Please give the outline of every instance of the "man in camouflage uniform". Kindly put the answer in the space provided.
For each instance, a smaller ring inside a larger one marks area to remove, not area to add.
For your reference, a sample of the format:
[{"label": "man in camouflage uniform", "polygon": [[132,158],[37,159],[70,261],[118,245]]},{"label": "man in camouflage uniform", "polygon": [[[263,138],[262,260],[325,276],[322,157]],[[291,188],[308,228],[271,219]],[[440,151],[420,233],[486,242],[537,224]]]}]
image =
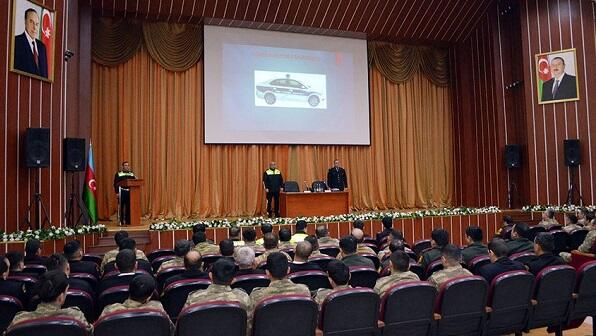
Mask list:
[{"label": "man in camouflage uniform", "polygon": [[419,277],[414,273],[409,270],[409,264],[410,258],[404,251],[397,250],[390,255],[391,274],[387,276],[378,279],[373,290],[382,297],[390,287],[398,283],[408,281],[420,281]]},{"label": "man in camouflage uniform", "polygon": [[316,234],[320,246],[333,247],[338,247],[339,245],[339,240],[328,236],[328,230],[326,226],[322,225],[321,225],[316,228]]},{"label": "man in camouflage uniform", "polygon": [[192,243],[185,239],[176,241],[174,249],[176,256],[174,259],[169,260],[162,263],[156,273],[158,273],[165,269],[173,267],[184,267],[184,258],[186,254],[190,251],[192,247]]},{"label": "man in camouflage uniform", "polygon": [[436,272],[432,274],[428,280],[433,285],[438,289],[440,289],[440,286],[447,281],[454,278],[464,276],[472,276],[473,274],[467,270],[463,268],[460,264],[461,258],[461,250],[456,246],[451,244],[447,244],[442,250],[442,254],[441,258],[444,269]]},{"label": "man in camouflage uniform", "polygon": [[255,258],[254,264],[254,268],[256,268],[262,263],[266,261],[268,256],[272,253],[279,252],[287,257],[288,261],[292,261],[291,257],[286,253],[279,250],[278,245],[278,239],[276,235],[272,233],[268,233],[264,235],[264,244],[265,252],[259,256]]},{"label": "man in camouflage uniform", "polygon": [[[591,222],[590,230],[586,236],[582,244],[578,247],[577,251],[584,253],[592,253],[596,252],[595,250],[596,236],[596,219],[593,219]],[[571,260],[571,253],[565,252],[560,252],[560,257],[564,260],[569,263]]]},{"label": "man in camouflage uniform", "polygon": [[310,297],[310,293],[309,289],[306,285],[293,283],[291,280],[287,279],[288,269],[288,262],[287,258],[284,254],[277,252],[270,254],[267,258],[267,268],[266,272],[271,280],[269,287],[258,287],[253,290],[250,295],[252,309],[255,309],[260,302],[272,296],[287,294],[292,294]]},{"label": "man in camouflage uniform", "polygon": [[227,259],[220,259],[214,263],[209,276],[213,283],[206,289],[194,291],[189,294],[184,307],[199,303],[211,301],[231,301],[238,302],[247,312],[247,334],[250,334],[250,330],[252,323],[252,317],[250,314],[252,311],[250,298],[246,292],[241,289],[232,289],[230,285],[236,273],[235,263]]},{"label": "man in camouflage uniform", "polygon": [[488,248],[482,243],[483,237],[483,232],[481,228],[477,226],[469,226],[466,230],[466,239],[469,245],[462,250],[462,256],[464,263],[469,264],[471,260],[479,256],[488,255]]},{"label": "man in camouflage uniform", "polygon": [[564,232],[570,233],[575,230],[582,229],[584,227],[578,224],[578,219],[576,215],[572,213],[567,213],[565,216],[565,221],[566,221],[565,225],[563,228]]},{"label": "man in camouflage uniform", "polygon": [[553,225],[557,225],[559,224],[555,217],[555,210],[552,208],[547,208],[542,214],[542,219],[539,223],[538,225],[547,228]]},{"label": "man in camouflage uniform", "polygon": [[34,312],[22,311],[16,314],[7,330],[26,323],[30,320],[47,317],[58,317],[62,316],[74,319],[81,323],[90,335],[93,330],[93,326],[88,322],[80,309],[76,307],[62,308],[63,303],[64,304],[68,287],[68,279],[65,273],[60,270],[53,270],[47,272],[41,276],[39,290],[38,294],[41,301]]},{"label": "man in camouflage uniform", "polygon": [[441,249],[449,243],[449,235],[448,231],[444,229],[439,228],[435,229],[431,232],[431,249],[425,252],[419,257],[419,262],[425,271],[429,265],[434,261],[441,257]]},{"label": "man in camouflage uniform", "polygon": [[281,228],[278,233],[279,237],[279,241],[278,248],[282,250],[289,249],[293,249],[295,246],[295,244],[291,242],[291,238],[292,236],[291,231],[287,228]]},{"label": "man in camouflage uniform", "polygon": [[327,255],[320,252],[319,247],[318,239],[314,235],[310,235],[306,237],[305,237],[304,241],[306,241],[310,243],[312,247],[312,252],[309,258],[324,257],[328,256]]},{"label": "man in camouflage uniform", "polygon": [[252,227],[248,227],[243,229],[242,234],[244,245],[242,246],[247,246],[252,248],[255,252],[255,253],[259,252],[263,252],[264,250],[261,246],[256,244],[256,232],[254,228]]},{"label": "man in camouflage uniform", "polygon": [[[121,246],[123,241],[127,238],[129,238],[129,235],[127,231],[119,231],[114,235],[114,239],[118,248],[113,250],[108,251],[104,256],[100,268],[100,269],[103,274],[105,265],[115,260],[117,255],[119,251],[126,248],[126,247]],[[135,248],[134,250],[136,255],[136,260],[142,259],[148,261],[148,260],[143,251],[139,250]]]},{"label": "man in camouflage uniform", "polygon": [[327,270],[329,281],[331,285],[332,289],[322,288],[317,290],[314,298],[318,305],[320,309],[327,296],[331,294],[344,289],[351,288],[349,284],[350,274],[349,268],[342,261],[338,260],[331,260],[327,266]]},{"label": "man in camouflage uniform", "polygon": [[193,234],[192,239],[195,245],[194,250],[200,253],[202,256],[207,255],[219,254],[219,246],[209,243],[204,232],[199,231]]}]

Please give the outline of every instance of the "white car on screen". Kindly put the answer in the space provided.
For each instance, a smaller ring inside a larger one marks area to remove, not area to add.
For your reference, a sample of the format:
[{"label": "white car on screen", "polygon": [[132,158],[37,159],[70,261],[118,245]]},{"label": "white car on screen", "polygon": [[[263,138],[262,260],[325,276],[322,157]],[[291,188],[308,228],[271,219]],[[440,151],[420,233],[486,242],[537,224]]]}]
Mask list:
[{"label": "white car on screen", "polygon": [[319,92],[311,90],[309,86],[304,84],[297,80],[286,78],[276,78],[260,83],[256,85],[256,93],[257,97],[264,99],[268,105],[274,105],[279,100],[302,100],[307,102],[310,106],[314,107],[318,106],[320,102],[325,100],[324,96]]}]

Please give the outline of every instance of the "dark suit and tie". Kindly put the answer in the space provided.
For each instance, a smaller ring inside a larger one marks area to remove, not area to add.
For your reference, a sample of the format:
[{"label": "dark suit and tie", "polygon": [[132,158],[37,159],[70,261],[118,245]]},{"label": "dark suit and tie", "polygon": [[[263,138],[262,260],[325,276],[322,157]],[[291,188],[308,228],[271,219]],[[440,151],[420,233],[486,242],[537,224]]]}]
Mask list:
[{"label": "dark suit and tie", "polygon": [[542,101],[547,101],[569,99],[577,98],[577,94],[576,77],[565,73],[559,80],[554,77],[547,81],[543,83],[542,90]]},{"label": "dark suit and tie", "polygon": [[[45,45],[40,40],[36,39],[30,45],[25,32],[22,33],[22,34],[15,36],[14,59],[14,69],[29,73],[35,75],[47,78],[48,74],[47,55]],[[35,48],[32,47],[35,43]]]},{"label": "dark suit and tie", "polygon": [[338,189],[342,191],[346,188],[348,188],[347,176],[345,171],[343,168],[336,166],[338,167],[333,167],[328,170],[327,179],[328,184],[329,188],[334,189]]}]

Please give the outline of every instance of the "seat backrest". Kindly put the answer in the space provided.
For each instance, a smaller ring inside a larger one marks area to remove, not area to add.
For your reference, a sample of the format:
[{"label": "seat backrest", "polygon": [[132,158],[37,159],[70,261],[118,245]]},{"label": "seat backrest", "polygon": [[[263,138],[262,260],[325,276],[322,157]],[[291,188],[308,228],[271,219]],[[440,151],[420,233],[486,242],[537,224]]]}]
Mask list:
[{"label": "seat backrest", "polygon": [[294,257],[295,253],[293,248],[285,248],[280,251],[284,252],[289,255],[292,260],[294,259]]},{"label": "seat backrest", "polygon": [[321,311],[319,321],[319,327],[325,334],[340,335],[347,335],[356,332],[361,335],[373,335],[377,325],[377,315],[379,307],[379,297],[372,289],[366,288],[349,288],[336,291],[327,296],[321,307]]},{"label": "seat backrest", "polygon": [[175,255],[165,255],[153,259],[151,262],[151,267],[152,265],[153,272],[157,272],[160,267],[163,263],[167,261],[172,260],[175,258]]},{"label": "seat backrest", "polygon": [[186,269],[183,267],[170,267],[159,272],[156,276],[157,283],[159,288],[161,289],[167,279],[174,276],[185,272]]},{"label": "seat backrest", "polygon": [[44,274],[47,270],[46,266],[38,264],[26,264],[24,267],[23,271],[24,273],[28,273],[40,275]]},{"label": "seat backrest", "polygon": [[322,271],[326,271],[327,270],[327,266],[330,261],[334,260],[336,259],[330,256],[325,255],[323,256],[318,256],[309,258],[309,261],[314,263],[316,264],[324,270]]},{"label": "seat backrest", "polygon": [[486,315],[485,310],[488,284],[481,276],[465,276],[451,279],[441,285],[435,305],[435,311],[441,315],[441,319],[438,321],[437,334],[442,335],[465,335],[482,334]]},{"label": "seat backrest", "polygon": [[115,303],[123,303],[129,296],[129,285],[123,285],[121,286],[117,286],[109,288],[103,291],[98,297],[98,312],[101,312],[107,305]]},{"label": "seat backrest", "polygon": [[441,258],[438,259],[433,261],[429,264],[428,265],[425,270],[425,279],[427,279],[434,273],[444,268]]},{"label": "seat backrest", "polygon": [[83,313],[88,321],[92,321],[95,319],[94,310],[94,301],[93,296],[85,291],[74,289],[68,289],[66,297],[63,307],[78,307]]},{"label": "seat backrest", "polygon": [[199,334],[210,335],[245,336],[246,332],[247,314],[245,310],[238,302],[232,301],[211,301],[191,305],[185,308],[180,313],[176,325],[176,336],[191,336]]},{"label": "seat backrest", "polygon": [[309,296],[289,295],[276,295],[263,300],[256,305],[254,313],[253,324],[253,335],[266,336],[293,335],[314,336],[317,324],[318,306]]},{"label": "seat backrest", "polygon": [[[385,323],[384,334],[389,335],[428,335],[431,329],[433,322],[434,303],[437,295],[437,291],[433,285],[425,281],[406,281],[394,285],[389,288],[381,298],[381,304],[379,318]],[[409,304],[402,304],[405,302]]]},{"label": "seat backrest", "polygon": [[99,267],[100,266],[103,260],[103,258],[97,255],[90,254],[86,254],[82,256],[82,261],[87,261],[96,263]]},{"label": "seat backrest", "polygon": [[534,239],[538,233],[545,232],[546,232],[546,228],[545,227],[536,225],[529,228],[527,232],[527,236],[526,238],[531,241],[534,241]]},{"label": "seat backrest", "polygon": [[311,185],[311,191],[316,192],[321,192],[327,189],[327,183],[326,185],[325,181],[322,181],[318,180],[320,181],[313,181]]},{"label": "seat backrest", "polygon": [[286,181],[284,184],[284,191],[287,192],[298,192],[300,191],[299,186],[299,184],[295,181]]},{"label": "seat backrest", "polygon": [[549,234],[553,236],[554,242],[554,247],[553,254],[557,255],[561,252],[566,251],[568,251],[569,241],[570,243],[570,238],[569,234],[565,231],[561,230],[555,230],[553,231],[549,231]]},{"label": "seat backrest", "polygon": [[85,326],[81,322],[72,318],[64,316],[55,316],[53,317],[47,317],[28,320],[14,325],[6,331],[6,336],[20,336],[43,335],[77,336],[88,336]]},{"label": "seat backrest", "polygon": [[319,250],[320,250],[321,253],[328,255],[334,258],[338,255],[340,251],[339,247],[331,247],[329,246],[325,247],[321,246]]},{"label": "seat backrest", "polygon": [[419,257],[423,251],[429,248],[431,248],[431,243],[430,239],[424,239],[426,240],[422,240],[415,242],[412,248],[412,251]]},{"label": "seat backrest", "polygon": [[425,279],[425,273],[423,267],[418,263],[414,261],[410,261],[409,270],[417,275],[421,280],[424,279]]},{"label": "seat backrest", "polygon": [[16,314],[18,312],[24,309],[22,302],[17,298],[12,296],[0,295],[0,311],[2,312],[0,315],[0,335],[4,332]]},{"label": "seat backrest", "polygon": [[377,255],[376,254],[364,253],[359,253],[358,255],[366,258],[372,261],[374,265],[375,269],[379,269],[380,265],[380,261]]},{"label": "seat backrest", "polygon": [[559,230],[562,230],[563,226],[559,224],[553,224],[547,227],[547,232],[555,231]]},{"label": "seat backrest", "polygon": [[572,315],[570,319],[582,319],[587,316],[592,316],[596,315],[596,261],[591,261],[584,264],[577,272],[577,279],[574,291],[577,295],[573,309]]},{"label": "seat backrest", "polygon": [[96,288],[99,282],[99,281],[94,275],[87,273],[70,273],[69,276],[70,278],[74,278],[83,280],[87,282],[94,288]]},{"label": "seat backrest", "polygon": [[298,271],[300,272],[289,273],[288,278],[293,282],[299,284],[303,284],[309,287],[309,290],[314,291],[321,288],[331,288],[327,273],[320,271]]},{"label": "seat backrest", "polygon": [[96,321],[94,325],[94,336],[113,336],[117,332],[118,335],[136,336],[144,336],[148,335],[155,336],[167,336],[171,335],[170,330],[170,322],[167,316],[158,310],[146,308],[132,309],[124,311],[118,311],[106,314]]},{"label": "seat backrest", "polygon": [[175,256],[175,251],[171,249],[157,249],[159,250],[155,250],[147,254],[147,257],[150,262],[151,262],[157,258],[159,257],[166,256]]},{"label": "seat backrest", "polygon": [[585,239],[586,236],[589,231],[585,229],[579,229],[575,230],[570,233],[570,237],[569,246],[570,250],[575,250],[582,244]]},{"label": "seat backrest", "polygon": [[468,263],[467,267],[472,273],[477,275],[479,270],[481,267],[490,263],[490,257],[487,255],[482,255],[474,258]]},{"label": "seat backrest", "polygon": [[354,267],[350,267],[350,271],[351,275],[349,283],[352,287],[363,287],[374,288],[376,282],[379,277],[379,275],[375,269],[369,267],[355,266],[357,267],[352,266]]},{"label": "seat backrest", "polygon": [[220,254],[206,254],[202,255],[201,259],[203,263],[203,268],[206,272],[207,271],[211,268],[212,263],[213,264],[222,257]]},{"label": "seat backrest", "polygon": [[575,277],[576,273],[573,267],[566,265],[560,265],[558,266],[550,266],[546,267],[539,272],[535,279],[533,299],[537,301],[528,325],[529,328],[534,328],[559,325],[565,321],[571,304],[572,295],[575,285]]},{"label": "seat backrest", "polygon": [[516,270],[503,273],[496,276],[492,281],[489,290],[488,305],[492,310],[487,325],[489,330],[488,334],[505,334],[519,332],[523,330],[526,324],[530,313],[532,293],[534,281],[534,277],[531,273],[521,270]]},{"label": "seat backrest", "polygon": [[38,284],[39,281],[37,277],[32,276],[16,275],[8,275],[7,280],[23,282],[25,284],[32,287]]},{"label": "seat backrest", "polygon": [[533,260],[536,256],[534,252],[532,252],[526,251],[528,252],[523,252],[517,253],[510,255],[509,259],[516,261],[526,264]]},{"label": "seat backrest", "polygon": [[234,288],[240,288],[250,294],[254,288],[259,287],[268,287],[270,283],[270,280],[267,275],[263,274],[249,274],[235,277],[232,282],[231,287]]},{"label": "seat backrest", "polygon": [[179,314],[185,303],[189,294],[195,290],[206,289],[211,283],[211,281],[207,279],[187,279],[173,282],[164,288],[162,302],[165,310],[173,321],[177,319]]}]

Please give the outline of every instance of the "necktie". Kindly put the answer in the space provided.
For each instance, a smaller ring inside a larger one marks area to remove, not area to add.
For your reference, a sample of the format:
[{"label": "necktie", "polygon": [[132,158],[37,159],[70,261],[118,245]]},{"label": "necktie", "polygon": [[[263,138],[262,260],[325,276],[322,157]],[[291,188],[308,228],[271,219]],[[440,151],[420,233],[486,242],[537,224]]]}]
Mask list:
[{"label": "necktie", "polygon": [[39,66],[38,59],[38,54],[36,48],[34,40],[32,43],[33,47],[33,51],[34,59],[36,66],[40,67]]},{"label": "necktie", "polygon": [[555,80],[555,86],[554,84],[552,92],[553,98],[555,97],[558,90],[559,82],[559,80]]}]

